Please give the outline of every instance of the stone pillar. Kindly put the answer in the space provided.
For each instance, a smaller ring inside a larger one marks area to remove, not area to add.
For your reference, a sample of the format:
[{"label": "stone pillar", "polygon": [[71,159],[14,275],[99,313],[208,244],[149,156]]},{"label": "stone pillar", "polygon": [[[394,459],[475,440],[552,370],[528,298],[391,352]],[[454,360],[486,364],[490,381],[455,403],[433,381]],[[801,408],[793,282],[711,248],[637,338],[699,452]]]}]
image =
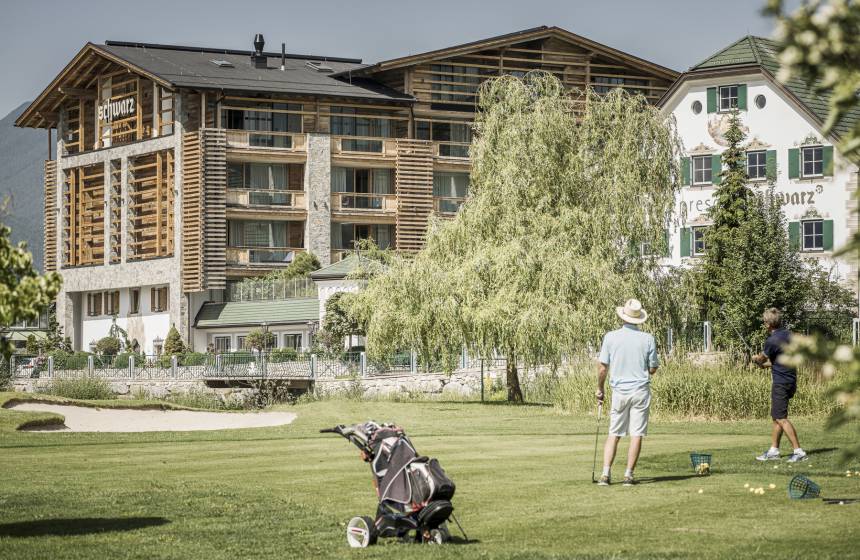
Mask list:
[{"label": "stone pillar", "polygon": [[331,211],[330,207],[331,193],[331,138],[329,134],[317,133],[307,133],[307,162],[305,168],[305,184],[308,208],[305,232],[305,246],[308,251],[316,255],[323,266],[330,264],[331,252]]},{"label": "stone pillar", "polygon": [[128,242],[129,224],[128,202],[129,200],[129,185],[128,176],[129,172],[128,157],[122,157],[120,170],[121,176],[121,220],[120,224],[121,264],[127,263],[129,248]]}]

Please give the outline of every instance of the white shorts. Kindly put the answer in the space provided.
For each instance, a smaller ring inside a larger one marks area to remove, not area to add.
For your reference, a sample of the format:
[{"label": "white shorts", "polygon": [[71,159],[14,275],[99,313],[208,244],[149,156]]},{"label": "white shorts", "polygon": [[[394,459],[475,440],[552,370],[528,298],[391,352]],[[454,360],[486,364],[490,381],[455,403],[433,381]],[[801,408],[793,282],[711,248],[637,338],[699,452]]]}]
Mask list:
[{"label": "white shorts", "polygon": [[633,436],[646,436],[647,430],[651,398],[650,387],[644,387],[634,392],[622,394],[618,392],[613,392],[612,397],[609,434],[616,436],[625,436],[629,434]]}]

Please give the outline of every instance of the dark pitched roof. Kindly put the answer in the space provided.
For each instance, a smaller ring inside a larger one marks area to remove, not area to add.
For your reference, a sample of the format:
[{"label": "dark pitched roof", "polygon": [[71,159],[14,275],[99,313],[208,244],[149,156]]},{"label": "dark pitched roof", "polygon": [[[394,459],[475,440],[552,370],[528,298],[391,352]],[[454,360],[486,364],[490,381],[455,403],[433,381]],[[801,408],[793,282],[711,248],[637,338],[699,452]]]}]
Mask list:
[{"label": "dark pitched roof", "polygon": [[[826,121],[829,111],[829,93],[817,91],[816,84],[810,84],[801,78],[794,77],[785,83],[777,82],[776,77],[780,69],[778,57],[779,44],[771,39],[749,35],[742,38],[690,68],[678,81],[684,80],[687,76],[717,70],[725,70],[734,68],[755,67],[762,69],[776,84],[782,87],[789,93],[821,123]],[[848,132],[860,119],[860,107],[855,107],[841,119],[833,129],[837,136]],[[671,89],[663,99],[667,99]]]},{"label": "dark pitched roof", "polygon": [[[211,89],[280,93],[302,95],[315,95],[369,99],[379,101],[411,101],[412,97],[372,81],[349,79],[349,70],[363,68],[360,59],[352,59],[290,54],[285,61],[285,71],[280,70],[281,54],[268,53],[268,68],[255,68],[250,61],[251,51],[245,51],[109,41],[104,45],[96,45],[98,49],[107,52],[180,88]],[[307,62],[322,62],[333,70],[329,73],[321,72],[308,66]],[[217,66],[212,60],[224,60],[231,66]],[[343,77],[334,77],[337,72]]]},{"label": "dark pitched roof", "polygon": [[296,324],[319,320],[319,301],[315,298],[300,298],[270,301],[259,301],[216,303],[204,303],[195,319],[195,328],[207,328],[237,326],[252,326],[261,325],[265,322],[269,325]]},{"label": "dark pitched roof", "polygon": [[314,280],[328,280],[345,278],[360,268],[363,262],[367,262],[367,259],[351,254],[337,262],[326,266],[310,273],[310,277]]}]

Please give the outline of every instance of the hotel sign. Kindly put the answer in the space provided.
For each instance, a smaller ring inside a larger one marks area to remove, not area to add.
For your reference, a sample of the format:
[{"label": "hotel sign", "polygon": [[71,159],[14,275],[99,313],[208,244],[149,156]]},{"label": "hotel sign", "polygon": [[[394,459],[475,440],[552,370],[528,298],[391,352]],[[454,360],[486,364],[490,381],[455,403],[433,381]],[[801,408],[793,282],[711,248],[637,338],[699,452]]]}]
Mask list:
[{"label": "hotel sign", "polygon": [[137,111],[137,105],[135,96],[129,96],[127,97],[108,101],[98,106],[98,119],[104,122],[110,123],[116,120],[121,120],[136,115]]}]

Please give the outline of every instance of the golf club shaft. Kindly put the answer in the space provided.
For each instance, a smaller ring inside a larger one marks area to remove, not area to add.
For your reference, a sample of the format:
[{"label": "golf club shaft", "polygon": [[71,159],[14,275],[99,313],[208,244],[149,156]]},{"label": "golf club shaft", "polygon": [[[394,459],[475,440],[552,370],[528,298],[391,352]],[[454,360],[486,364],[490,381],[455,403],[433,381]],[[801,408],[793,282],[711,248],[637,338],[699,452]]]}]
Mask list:
[{"label": "golf club shaft", "polygon": [[596,481],[595,477],[597,458],[597,454],[599,438],[599,431],[601,415],[602,415],[603,401],[598,401],[597,424],[595,437],[594,454],[593,463],[592,478],[592,482]]},{"label": "golf club shaft", "polygon": [[733,322],[729,319],[723,308],[721,306],[720,311],[726,321],[736,333],[738,337],[751,355],[755,354],[755,353],[740,332],[735,326]]}]

